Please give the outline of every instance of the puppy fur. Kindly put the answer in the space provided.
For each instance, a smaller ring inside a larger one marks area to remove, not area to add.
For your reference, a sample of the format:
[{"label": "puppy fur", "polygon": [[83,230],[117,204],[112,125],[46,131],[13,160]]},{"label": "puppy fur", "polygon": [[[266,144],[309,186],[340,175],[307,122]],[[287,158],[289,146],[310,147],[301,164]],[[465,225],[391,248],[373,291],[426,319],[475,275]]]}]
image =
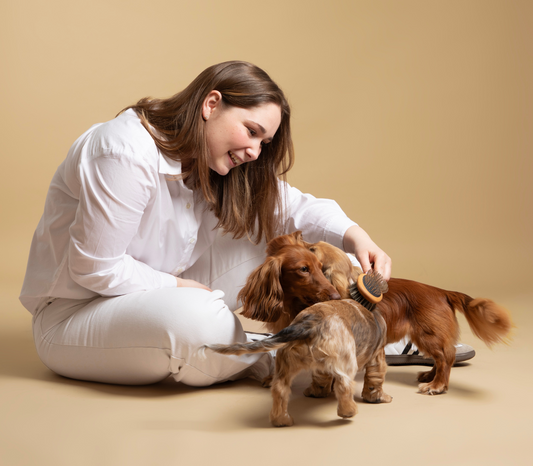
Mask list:
[{"label": "puppy fur", "polygon": [[326,278],[322,272],[322,265],[315,254],[310,252],[301,238],[301,231],[292,234],[280,236],[270,241],[267,245],[267,257],[263,264],[258,267],[250,274],[245,285],[237,296],[243,303],[242,315],[251,319],[265,322],[270,332],[275,333],[288,326],[300,311],[316,303],[341,299],[340,295],[336,288]]},{"label": "puppy fur", "polygon": [[275,369],[271,387],[273,402],[270,418],[272,425],[280,427],[293,425],[293,420],[288,411],[288,403],[293,379],[301,370],[308,369],[312,370],[312,383],[303,394],[313,397],[327,397],[333,389],[338,401],[337,415],[343,418],[349,418],[357,414],[357,406],[354,400],[355,390],[355,376],[358,370],[365,370],[364,383],[362,396],[365,401],[374,403],[389,402],[393,399],[384,392],[382,387],[386,370],[384,347],[386,339],[386,323],[378,311],[370,312],[352,299],[344,299],[318,303],[301,311],[291,324],[275,335],[261,341],[228,345],[210,345],[206,347],[221,354],[241,354],[266,352],[277,349]]},{"label": "puppy fur", "polygon": [[[387,343],[396,342],[407,336],[425,356],[433,358],[435,362],[432,370],[418,373],[419,393],[431,395],[445,393],[448,388],[451,369],[455,361],[455,345],[458,341],[459,327],[455,314],[456,310],[462,312],[474,334],[490,347],[493,343],[505,342],[513,325],[508,311],[491,300],[482,298],[474,299],[465,294],[441,289],[411,280],[391,278],[388,283],[389,289],[377,307],[387,324]],[[350,297],[348,286],[362,271],[353,265],[343,251],[325,242],[307,243],[301,242],[318,257],[323,266],[323,272],[339,292],[343,298]]]}]

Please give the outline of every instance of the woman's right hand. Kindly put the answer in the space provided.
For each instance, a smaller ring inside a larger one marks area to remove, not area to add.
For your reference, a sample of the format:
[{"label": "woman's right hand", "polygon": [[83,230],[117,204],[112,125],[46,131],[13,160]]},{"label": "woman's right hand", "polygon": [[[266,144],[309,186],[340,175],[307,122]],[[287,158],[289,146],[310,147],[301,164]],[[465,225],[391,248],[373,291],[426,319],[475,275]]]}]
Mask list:
[{"label": "woman's right hand", "polygon": [[206,290],[211,292],[212,290],[206,286],[194,280],[188,279],[184,279],[177,277],[176,276],[177,283],[177,287],[181,287],[198,288]]}]

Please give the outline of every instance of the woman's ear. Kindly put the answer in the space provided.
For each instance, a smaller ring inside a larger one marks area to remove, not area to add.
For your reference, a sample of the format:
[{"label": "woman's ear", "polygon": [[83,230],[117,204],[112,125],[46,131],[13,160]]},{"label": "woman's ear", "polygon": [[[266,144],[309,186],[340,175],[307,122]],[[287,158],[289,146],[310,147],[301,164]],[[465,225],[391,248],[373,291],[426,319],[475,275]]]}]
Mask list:
[{"label": "woman's ear", "polygon": [[222,96],[220,92],[216,90],[212,90],[206,97],[202,105],[202,116],[205,121],[207,121],[215,110],[220,104],[222,101]]}]

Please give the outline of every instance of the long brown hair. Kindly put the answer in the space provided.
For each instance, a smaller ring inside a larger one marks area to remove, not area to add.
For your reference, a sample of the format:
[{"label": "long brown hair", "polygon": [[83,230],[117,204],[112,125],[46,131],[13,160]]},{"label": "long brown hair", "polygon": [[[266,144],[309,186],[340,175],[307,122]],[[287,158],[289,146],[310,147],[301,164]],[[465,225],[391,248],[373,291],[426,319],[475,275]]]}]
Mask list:
[{"label": "long brown hair", "polygon": [[[255,243],[259,242],[264,235],[267,241],[280,233],[284,216],[284,212],[278,178],[284,180],[287,172],[293,165],[294,155],[290,126],[290,107],[282,91],[266,72],[254,65],[243,61],[229,61],[208,67],[182,91],[167,99],[144,98],[131,107],[139,116],[144,126],[151,135],[160,151],[169,158],[181,161],[183,173],[187,186],[202,193],[208,208],[212,210],[218,219],[218,226],[236,238],[255,236]],[[207,144],[204,120],[202,116],[202,104],[212,89],[221,92],[223,104],[244,108],[254,107],[267,103],[276,103],[281,109],[281,123],[271,143],[263,146],[261,154],[257,160],[234,167],[225,177],[208,168],[209,150]]]}]

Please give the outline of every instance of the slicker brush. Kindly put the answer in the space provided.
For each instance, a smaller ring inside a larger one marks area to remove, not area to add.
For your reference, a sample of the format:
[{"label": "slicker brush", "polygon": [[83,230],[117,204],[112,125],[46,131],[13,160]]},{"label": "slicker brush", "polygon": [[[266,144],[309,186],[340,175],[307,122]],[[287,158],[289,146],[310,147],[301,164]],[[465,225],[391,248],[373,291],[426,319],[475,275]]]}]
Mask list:
[{"label": "slicker brush", "polygon": [[373,311],[376,306],[383,298],[383,293],[388,292],[388,284],[378,272],[372,270],[367,273],[363,273],[358,276],[357,281],[351,284],[349,289],[352,299],[364,306],[368,311]]}]

